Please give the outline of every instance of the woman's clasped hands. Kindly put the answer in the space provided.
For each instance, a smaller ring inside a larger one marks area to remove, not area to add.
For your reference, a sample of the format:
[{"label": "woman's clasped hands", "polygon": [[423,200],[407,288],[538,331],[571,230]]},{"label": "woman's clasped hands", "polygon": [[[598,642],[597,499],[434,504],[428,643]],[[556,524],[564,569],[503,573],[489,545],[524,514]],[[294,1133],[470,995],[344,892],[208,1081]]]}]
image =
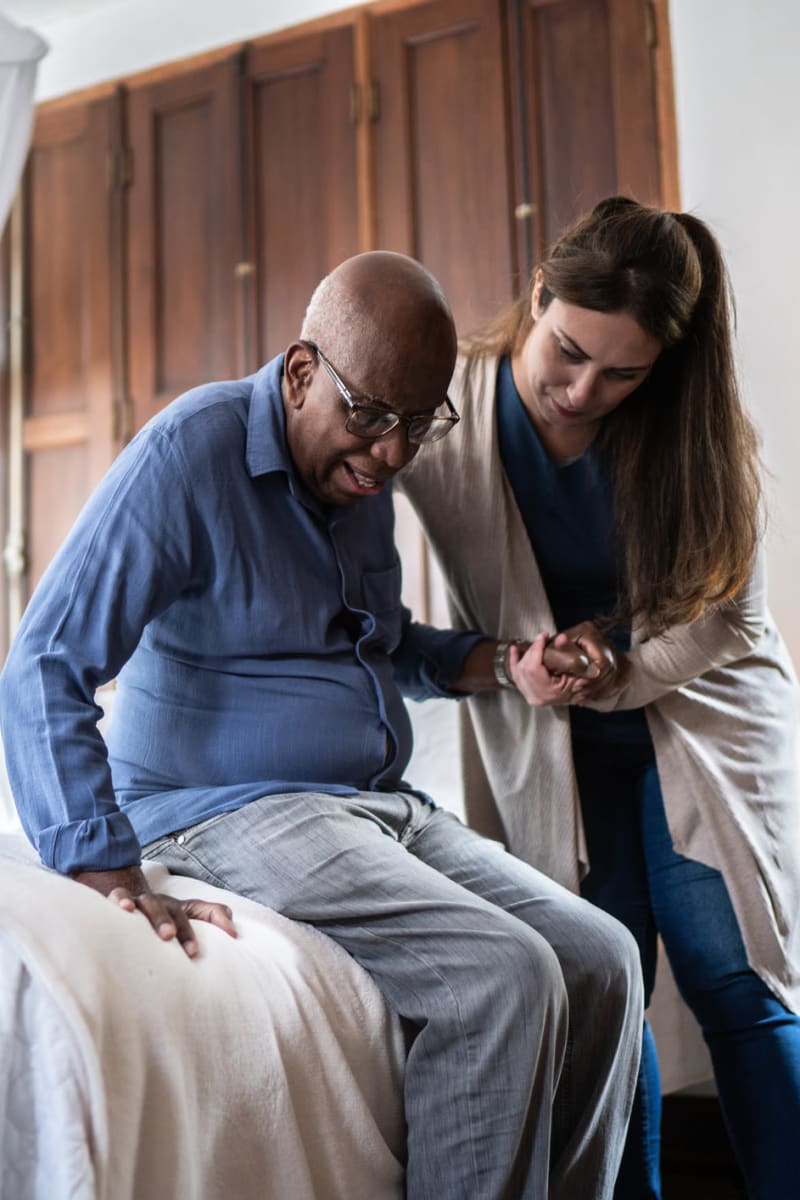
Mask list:
[{"label": "woman's clasped hands", "polygon": [[553,636],[541,632],[526,649],[525,644],[511,643],[508,652],[508,673],[527,702],[536,707],[573,704],[580,706],[589,702],[605,699],[620,691],[626,680],[629,668],[628,657],[613,646],[593,622],[585,621]]}]

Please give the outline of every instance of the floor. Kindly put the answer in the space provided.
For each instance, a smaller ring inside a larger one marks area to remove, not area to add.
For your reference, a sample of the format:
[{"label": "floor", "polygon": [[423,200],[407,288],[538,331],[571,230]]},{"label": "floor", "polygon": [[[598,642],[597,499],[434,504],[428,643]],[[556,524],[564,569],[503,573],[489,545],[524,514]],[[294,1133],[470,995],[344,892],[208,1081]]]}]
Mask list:
[{"label": "floor", "polygon": [[742,1178],[734,1159],[722,1121],[716,1096],[709,1091],[688,1089],[664,1097],[662,1127],[662,1164],[663,1200],[747,1200]]}]

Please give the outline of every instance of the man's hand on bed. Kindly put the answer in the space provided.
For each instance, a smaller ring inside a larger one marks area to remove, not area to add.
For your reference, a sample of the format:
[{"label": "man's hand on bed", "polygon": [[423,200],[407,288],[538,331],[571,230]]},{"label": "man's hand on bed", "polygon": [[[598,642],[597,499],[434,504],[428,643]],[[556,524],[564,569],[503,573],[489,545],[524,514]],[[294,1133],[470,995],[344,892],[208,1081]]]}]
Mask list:
[{"label": "man's hand on bed", "polygon": [[195,899],[183,900],[161,893],[151,892],[140,866],[112,870],[76,872],[73,878],[101,893],[125,911],[133,912],[139,910],[146,916],[158,936],[165,941],[176,939],[189,957],[194,957],[200,950],[190,923],[190,919],[206,921],[217,926],[233,937],[237,936],[230,908],[223,904]]}]

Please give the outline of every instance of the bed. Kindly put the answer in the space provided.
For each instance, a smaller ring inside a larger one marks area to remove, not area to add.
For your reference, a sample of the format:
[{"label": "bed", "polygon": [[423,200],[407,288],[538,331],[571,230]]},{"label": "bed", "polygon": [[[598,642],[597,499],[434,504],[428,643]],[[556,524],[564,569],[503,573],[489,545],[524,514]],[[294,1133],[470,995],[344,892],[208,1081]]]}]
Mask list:
[{"label": "bed", "polygon": [[179,895],[222,899],[232,907],[240,938],[236,941],[210,925],[195,922],[201,954],[191,962],[175,943],[160,943],[141,915],[122,912],[93,891],[40,867],[21,833],[0,833],[0,1200],[387,1200],[403,1196],[402,1029],[369,977],[345,952],[317,931],[291,922],[255,904],[194,881],[169,876],[158,863],[145,866],[152,887]]},{"label": "bed", "polygon": [[[174,945],[160,943],[140,915],[125,914],[91,891],[40,867],[13,814],[0,746],[0,1200],[399,1200],[404,1195],[402,1085],[405,1049],[401,1026],[370,979],[340,948],[315,931],[213,887],[169,875],[157,864],[144,865],[152,886],[176,895],[221,898],[232,907],[241,938],[236,942],[207,924],[195,923],[203,954],[193,963]],[[409,705],[416,747],[409,770],[448,808],[461,812],[461,780],[456,749],[455,706],[444,700]],[[660,1050],[666,1091],[706,1077],[707,1052],[662,960],[651,1017]]]},{"label": "bed", "polygon": [[[14,808],[0,743],[0,1200],[400,1200],[404,1195],[405,1130],[402,1103],[405,1040],[401,1025],[370,978],[341,948],[315,930],[290,921],[254,903],[193,880],[172,876],[158,863],[143,864],[152,888],[178,895],[223,900],[233,909],[238,941],[205,923],[194,923],[202,954],[191,962],[175,944],[161,943],[140,914],[126,914],[89,889],[44,869],[23,834]],[[414,777],[425,779],[438,799],[458,812],[461,794],[452,703],[444,700],[408,705],[415,732]],[[113,704],[113,687],[97,695],[108,720]]]}]

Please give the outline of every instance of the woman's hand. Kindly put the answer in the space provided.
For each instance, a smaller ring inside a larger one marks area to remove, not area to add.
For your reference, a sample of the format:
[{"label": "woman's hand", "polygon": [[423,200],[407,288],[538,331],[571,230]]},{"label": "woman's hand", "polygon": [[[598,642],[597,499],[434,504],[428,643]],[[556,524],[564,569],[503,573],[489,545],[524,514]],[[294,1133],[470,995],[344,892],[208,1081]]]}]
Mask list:
[{"label": "woman's hand", "polygon": [[590,664],[582,678],[576,681],[573,702],[579,705],[591,701],[604,699],[619,692],[625,684],[630,668],[629,660],[625,654],[614,647],[592,622],[586,621],[560,632],[553,641],[553,647],[576,645],[587,655]]},{"label": "woman's hand", "polygon": [[552,674],[566,674],[578,677],[594,678],[596,674],[596,669],[585,652],[573,641],[568,639],[565,634],[559,634],[548,638],[543,655],[544,664]]},{"label": "woman's hand", "polygon": [[[509,647],[507,672],[526,701],[533,706],[563,705],[573,703],[577,688],[583,677],[565,672],[553,673],[545,664],[545,656],[550,639],[546,633],[541,633],[524,652],[518,644],[512,643]],[[570,665],[581,666],[581,656],[568,652],[566,638],[557,649],[564,651],[559,661]]]},{"label": "woman's hand", "polygon": [[139,910],[144,914],[159,937],[166,941],[176,939],[189,957],[194,957],[199,949],[190,921],[194,919],[208,922],[217,926],[233,937],[237,936],[230,908],[223,904],[196,899],[182,900],[166,894],[152,892],[140,867],[131,867],[117,870],[77,872],[73,878],[99,892],[125,911],[132,912]]}]

